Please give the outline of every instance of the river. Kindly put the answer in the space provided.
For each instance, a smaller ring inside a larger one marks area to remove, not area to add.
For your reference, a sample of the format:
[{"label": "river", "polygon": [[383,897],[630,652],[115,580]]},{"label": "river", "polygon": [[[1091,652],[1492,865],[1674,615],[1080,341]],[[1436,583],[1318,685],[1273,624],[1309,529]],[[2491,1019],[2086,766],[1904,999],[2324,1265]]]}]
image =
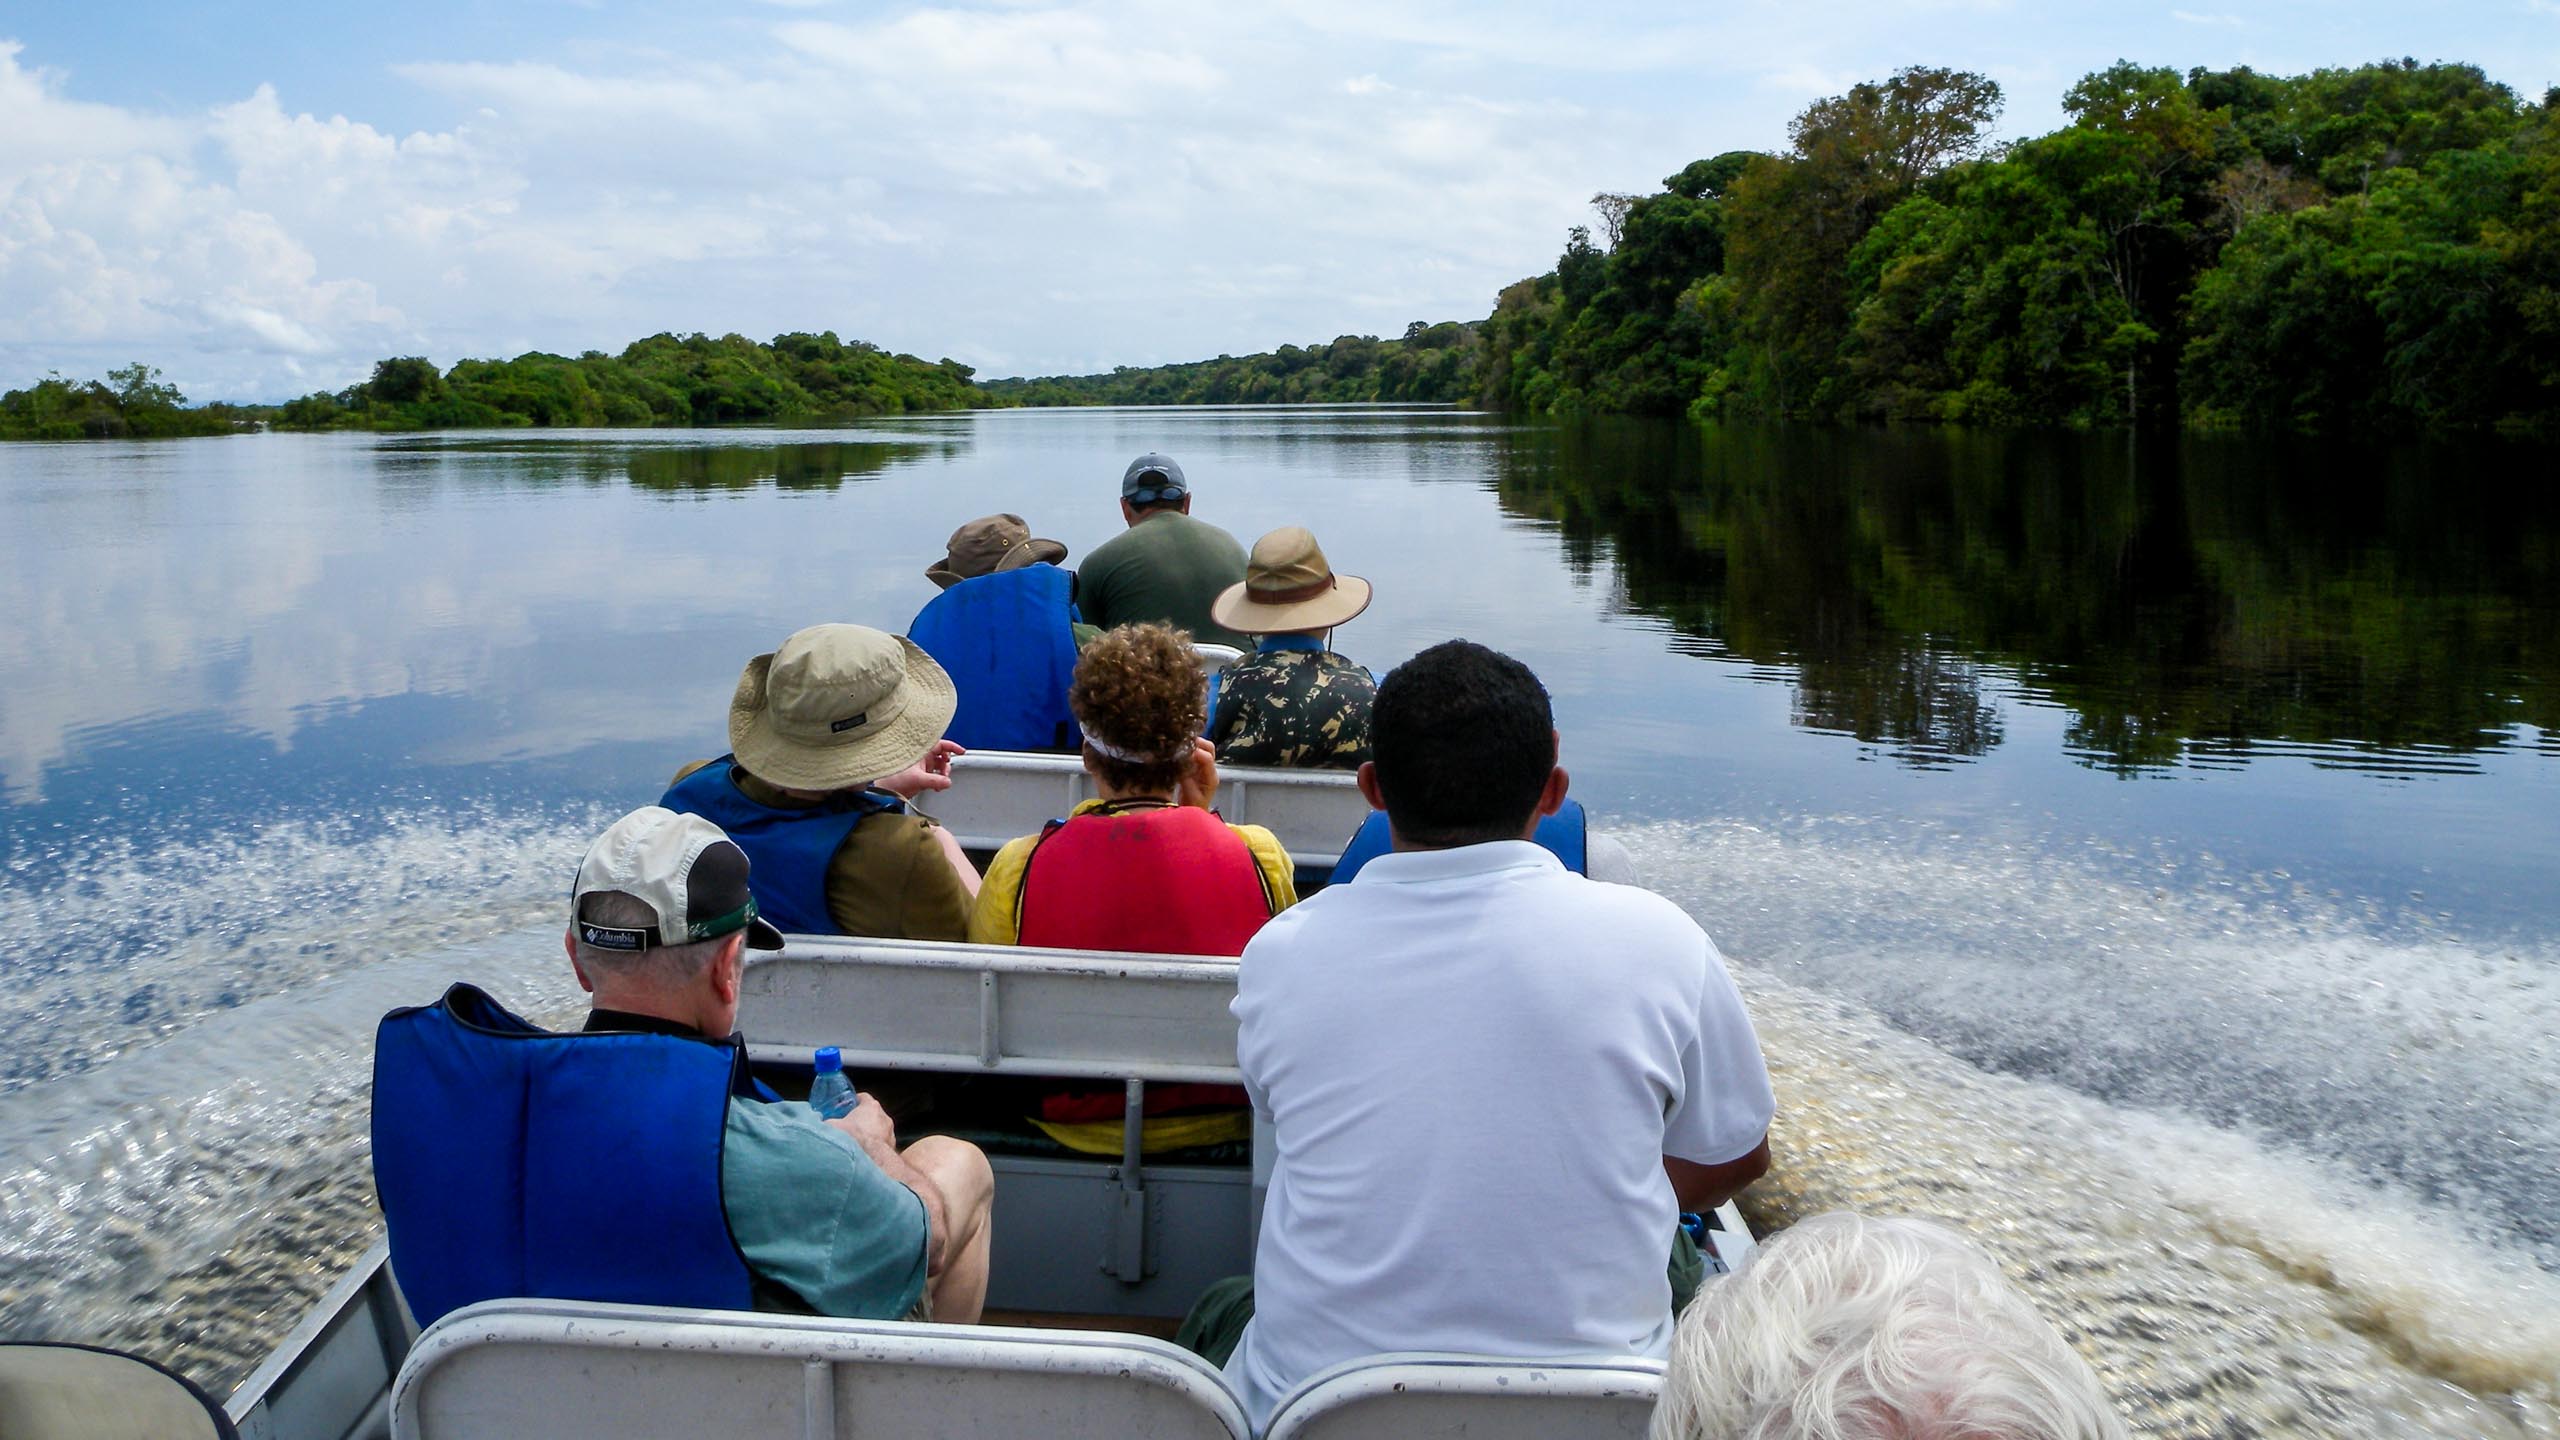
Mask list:
[{"label": "river", "polygon": [[238,437],[142,444],[0,445],[0,934],[0,1333],[100,1338],[168,1357],[217,1390],[236,1380],[370,1235],[363,1088],[373,1019],[465,975],[538,1012],[575,1013],[556,942],[566,876],[592,830],[722,744],[726,701],[743,660],[821,619],[899,627],[932,592],[921,573],[963,519],[1010,509],[1082,556],[1118,528],[1113,483],[1130,455],[1161,448],[1193,476],[1196,513],[1240,535],[1303,522],[1378,598],[1337,645],[1377,670],[1453,634],[1517,653],[1553,691],[1575,789],[1732,956],[1779,1083],[1778,1172],[1747,1203],[1767,1223],[1839,1206],[1946,1216],[1991,1249],[2090,1359],[2146,1435],[2560,1436],[2560,455],[2520,444],[2409,445],[1516,422],[1435,408],[986,411],[829,429]]}]

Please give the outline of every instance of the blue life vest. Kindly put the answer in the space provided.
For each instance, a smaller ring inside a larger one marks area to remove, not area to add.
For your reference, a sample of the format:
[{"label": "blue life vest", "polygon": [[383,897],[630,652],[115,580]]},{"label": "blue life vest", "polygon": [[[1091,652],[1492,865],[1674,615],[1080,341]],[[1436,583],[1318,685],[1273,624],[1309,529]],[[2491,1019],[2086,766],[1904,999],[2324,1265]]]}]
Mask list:
[{"label": "blue life vest", "polygon": [[[1542,819],[1532,839],[1558,857],[1568,870],[1587,875],[1587,820],[1580,802],[1567,798],[1555,814]],[[1368,862],[1392,850],[1392,839],[1388,817],[1385,811],[1372,811],[1346,846],[1327,883],[1338,884],[1350,881]]]},{"label": "blue life vest", "polygon": [[477,1300],[518,1296],[729,1309],[751,1308],[754,1280],[728,1226],[722,1200],[721,1167],[727,1107],[745,1068],[742,1046],[654,1034],[546,1032],[515,1016],[473,986],[456,983],[435,1005],[394,1010],[379,1025],[373,1082],[372,1153],[393,1270],[420,1326]]},{"label": "blue life vest", "polygon": [[927,603],[911,622],[908,638],[929,653],[953,679],[959,703],[945,736],[970,749],[1075,750],[1083,740],[1066,698],[1078,655],[1072,628],[1071,575],[1053,564],[1039,563],[958,582]]},{"label": "blue life vest", "polygon": [[670,787],[658,803],[673,811],[701,815],[720,827],[747,855],[750,865],[749,884],[761,915],[786,933],[840,934],[826,903],[825,882],[830,860],[861,820],[873,814],[903,811],[903,803],[890,795],[867,791],[833,798],[821,805],[799,808],[771,807],[752,799],[736,785],[734,756],[724,755]]}]

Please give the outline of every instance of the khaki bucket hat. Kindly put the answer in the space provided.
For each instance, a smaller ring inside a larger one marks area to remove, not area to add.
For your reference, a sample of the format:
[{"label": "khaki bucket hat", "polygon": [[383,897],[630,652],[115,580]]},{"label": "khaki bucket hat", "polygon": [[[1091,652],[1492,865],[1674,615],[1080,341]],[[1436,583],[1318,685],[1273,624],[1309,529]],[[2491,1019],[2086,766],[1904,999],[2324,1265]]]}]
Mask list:
[{"label": "khaki bucket hat", "polygon": [[926,569],[926,577],[945,589],[963,580],[1006,571],[1036,563],[1060,564],[1069,552],[1066,546],[1053,540],[1032,537],[1023,518],[1008,512],[974,519],[955,530],[947,544],[947,555]]},{"label": "khaki bucket hat", "polygon": [[1311,531],[1294,525],[1265,534],[1256,541],[1249,555],[1245,580],[1224,590],[1211,607],[1211,618],[1221,626],[1252,635],[1326,629],[1346,622],[1363,612],[1372,599],[1371,583],[1357,576],[1336,576]]},{"label": "khaki bucket hat", "polygon": [[850,624],[822,624],[793,633],[774,653],[753,658],[745,667],[732,700],[728,735],[737,761],[754,776],[782,787],[816,791],[846,790],[898,772],[921,760],[944,734],[957,706],[953,681],[926,652],[905,638]]}]

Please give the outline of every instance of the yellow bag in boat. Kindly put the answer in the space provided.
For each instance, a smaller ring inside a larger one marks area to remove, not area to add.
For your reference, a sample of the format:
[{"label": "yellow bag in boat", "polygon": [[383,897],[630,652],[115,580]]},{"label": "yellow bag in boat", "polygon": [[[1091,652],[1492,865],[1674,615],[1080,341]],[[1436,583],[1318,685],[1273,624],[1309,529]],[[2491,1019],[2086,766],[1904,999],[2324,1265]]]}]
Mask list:
[{"label": "yellow bag in boat", "polygon": [[[1159,1116],[1141,1121],[1141,1154],[1149,1154],[1250,1139],[1250,1112],[1242,1109],[1198,1114]],[[1116,1157],[1124,1153],[1124,1123],[1118,1120],[1072,1123],[1054,1122],[1029,1117],[1032,1124],[1060,1144],[1080,1153]]]}]

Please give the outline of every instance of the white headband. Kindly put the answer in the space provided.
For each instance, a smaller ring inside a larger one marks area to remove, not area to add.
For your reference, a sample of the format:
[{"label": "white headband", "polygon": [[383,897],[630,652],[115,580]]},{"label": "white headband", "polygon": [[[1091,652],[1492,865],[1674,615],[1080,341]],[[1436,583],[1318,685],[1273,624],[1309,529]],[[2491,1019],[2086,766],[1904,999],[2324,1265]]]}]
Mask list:
[{"label": "white headband", "polygon": [[1102,756],[1128,764],[1158,764],[1178,759],[1190,750],[1192,742],[1186,739],[1178,749],[1169,754],[1160,755],[1136,753],[1111,744],[1088,729],[1084,735],[1084,743]]}]

